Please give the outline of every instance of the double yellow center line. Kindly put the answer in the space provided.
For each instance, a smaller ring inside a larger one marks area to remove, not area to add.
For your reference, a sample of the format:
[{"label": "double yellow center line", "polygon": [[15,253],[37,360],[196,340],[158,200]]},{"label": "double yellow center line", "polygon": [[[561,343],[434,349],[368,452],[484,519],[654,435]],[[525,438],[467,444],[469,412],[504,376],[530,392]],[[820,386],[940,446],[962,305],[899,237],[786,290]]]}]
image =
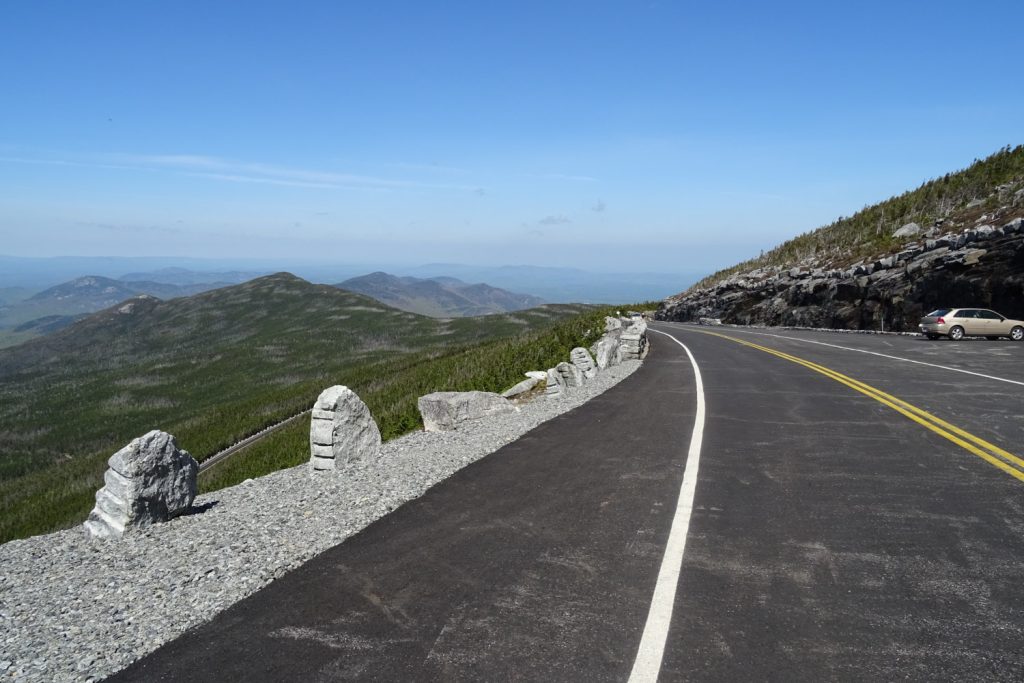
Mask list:
[{"label": "double yellow center line", "polygon": [[764,346],[722,334],[702,330],[703,333],[729,340],[770,354],[803,366],[830,378],[876,400],[917,423],[959,446],[1019,480],[1024,482],[1024,459],[1012,454],[909,403],[864,383],[813,362]]}]

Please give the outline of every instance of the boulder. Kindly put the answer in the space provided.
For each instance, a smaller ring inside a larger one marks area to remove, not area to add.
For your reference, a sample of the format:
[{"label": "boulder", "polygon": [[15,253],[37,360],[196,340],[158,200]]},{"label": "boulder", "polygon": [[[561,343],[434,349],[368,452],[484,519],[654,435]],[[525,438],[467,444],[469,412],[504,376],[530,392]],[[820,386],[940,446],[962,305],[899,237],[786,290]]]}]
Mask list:
[{"label": "boulder", "polygon": [[917,236],[921,231],[921,227],[916,223],[911,222],[904,225],[898,229],[893,233],[893,237],[900,238],[904,238]]},{"label": "boulder", "polygon": [[561,395],[564,390],[564,381],[556,368],[552,368],[547,371],[546,386],[545,394],[551,396]]},{"label": "boulder", "polygon": [[532,390],[542,382],[546,381],[546,373],[544,373],[544,379],[534,377],[530,377],[518,383],[509,389],[501,393],[502,397],[509,399],[515,398]]},{"label": "boulder", "polygon": [[610,366],[617,365],[621,362],[620,347],[620,335],[605,334],[596,344],[595,353],[597,365],[599,369],[604,369]]},{"label": "boulder", "polygon": [[505,398],[495,393],[479,391],[467,392],[435,392],[418,398],[418,406],[426,431],[448,431],[456,429],[460,423],[483,418],[493,415],[516,411],[516,407]]},{"label": "boulder", "polygon": [[574,364],[566,362],[560,362],[555,368],[562,381],[562,385],[566,387],[578,387],[583,385],[585,380],[583,372]]},{"label": "boulder", "polygon": [[526,377],[530,378],[534,378],[542,381],[546,379],[547,375],[547,371],[529,371],[525,373]]},{"label": "boulder", "polygon": [[322,391],[313,407],[310,431],[311,466],[315,470],[334,470],[338,464],[364,459],[373,459],[379,454],[381,443],[380,432],[366,405],[355,393],[345,386],[336,385]]},{"label": "boulder", "polygon": [[105,538],[120,537],[131,530],[170,520],[189,509],[197,493],[198,463],[189,453],[181,449],[172,435],[158,430],[154,430],[134,440],[110,457],[104,477],[105,484],[96,494],[96,505],[85,523],[85,528],[92,536]]},{"label": "boulder", "polygon": [[598,368],[589,352],[584,347],[575,347],[570,353],[570,359],[573,365],[577,367],[582,373],[585,379],[590,379],[597,375]]}]

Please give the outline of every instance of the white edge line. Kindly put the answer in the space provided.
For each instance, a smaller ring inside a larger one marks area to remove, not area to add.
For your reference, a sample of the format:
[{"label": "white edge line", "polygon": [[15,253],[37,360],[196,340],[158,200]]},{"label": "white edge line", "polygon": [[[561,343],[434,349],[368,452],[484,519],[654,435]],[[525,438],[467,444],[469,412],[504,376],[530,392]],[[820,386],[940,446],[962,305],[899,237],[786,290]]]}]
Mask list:
[{"label": "white edge line", "polygon": [[687,354],[694,372],[697,402],[694,424],[679,496],[669,536],[637,655],[629,679],[630,683],[656,682],[659,674],[672,615],[689,525],[692,513],[705,420],[705,401],[701,374],[695,358],[687,346],[670,334],[651,329],[668,337],[681,346]]},{"label": "white edge line", "polygon": [[1017,385],[1024,386],[1024,382],[961,369],[917,360],[894,356],[877,352],[832,344],[813,340],[753,331],[731,329],[742,334],[772,337],[821,345],[838,349],[853,351],[926,366],[975,376]]}]

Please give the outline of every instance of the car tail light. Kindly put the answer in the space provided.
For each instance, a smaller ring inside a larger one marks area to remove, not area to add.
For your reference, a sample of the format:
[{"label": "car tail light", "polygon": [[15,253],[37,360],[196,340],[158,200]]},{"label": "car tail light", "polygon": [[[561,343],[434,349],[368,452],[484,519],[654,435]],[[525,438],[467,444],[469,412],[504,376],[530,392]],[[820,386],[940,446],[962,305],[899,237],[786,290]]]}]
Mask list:
[{"label": "car tail light", "polygon": [[939,318],[938,316],[937,323],[940,324],[945,324],[945,322],[944,318],[940,316]]}]

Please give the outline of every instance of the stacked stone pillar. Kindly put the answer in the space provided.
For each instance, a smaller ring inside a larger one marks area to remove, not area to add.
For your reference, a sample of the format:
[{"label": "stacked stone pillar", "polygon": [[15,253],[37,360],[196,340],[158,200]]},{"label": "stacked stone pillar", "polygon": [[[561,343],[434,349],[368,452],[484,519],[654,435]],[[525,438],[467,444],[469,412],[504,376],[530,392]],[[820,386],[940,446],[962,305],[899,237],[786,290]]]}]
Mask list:
[{"label": "stacked stone pillar", "polygon": [[365,403],[352,391],[345,386],[335,385],[323,391],[318,398],[312,411],[310,435],[311,465],[314,471],[332,470],[350,461],[374,458],[378,456],[381,444],[380,432]]},{"label": "stacked stone pillar", "polygon": [[96,504],[84,526],[91,536],[103,538],[118,538],[132,530],[167,521],[189,509],[197,493],[198,463],[189,453],[181,449],[172,435],[154,429],[141,437],[135,439],[108,459],[109,468],[104,474],[104,485],[96,494]]}]

